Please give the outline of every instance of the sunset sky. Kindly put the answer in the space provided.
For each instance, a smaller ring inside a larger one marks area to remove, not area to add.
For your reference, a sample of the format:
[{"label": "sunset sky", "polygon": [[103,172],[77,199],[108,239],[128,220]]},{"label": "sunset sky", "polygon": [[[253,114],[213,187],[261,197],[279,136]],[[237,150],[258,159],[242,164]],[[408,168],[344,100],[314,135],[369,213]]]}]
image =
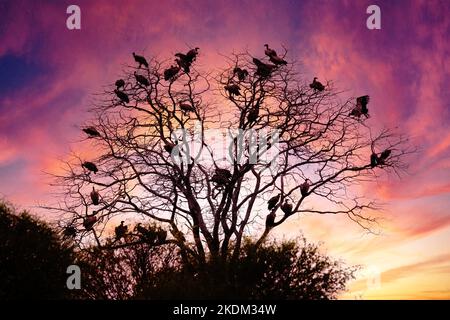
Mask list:
[{"label": "sunset sky", "polygon": [[[300,61],[305,78],[330,80],[348,96],[367,94],[371,96],[371,117],[367,122],[375,128],[393,127],[410,137],[410,143],[419,150],[408,159],[410,167],[406,174],[381,176],[375,181],[362,187],[360,191],[375,197],[384,204],[379,235],[369,234],[347,219],[337,216],[298,216],[278,234],[290,238],[302,231],[310,241],[321,242],[328,253],[351,264],[363,265],[366,269],[343,298],[388,299],[450,299],[450,80],[450,0],[399,1],[279,1],[192,1],[111,1],[0,1],[0,196],[24,208],[43,214],[36,206],[52,199],[47,173],[57,169],[60,161],[81,138],[79,126],[87,118],[86,109],[91,103],[93,95],[117,78],[123,65],[132,61],[131,52],[168,59],[176,52],[197,46],[201,51],[199,62],[203,68],[218,68],[224,65],[222,54],[245,50],[261,56],[264,42],[279,50],[284,46],[289,49],[289,57]],[[66,7],[75,3],[81,7],[81,30],[67,30],[66,25]],[[381,9],[381,30],[368,30],[366,26],[366,7],[376,3]]]}]

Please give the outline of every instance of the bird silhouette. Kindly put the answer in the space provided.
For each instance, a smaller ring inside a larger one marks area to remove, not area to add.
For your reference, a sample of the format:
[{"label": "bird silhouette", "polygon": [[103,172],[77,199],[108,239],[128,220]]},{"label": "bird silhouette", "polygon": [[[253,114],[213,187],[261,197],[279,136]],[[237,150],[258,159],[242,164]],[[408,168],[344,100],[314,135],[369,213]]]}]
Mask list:
[{"label": "bird silhouette", "polygon": [[125,86],[125,81],[122,79],[118,79],[115,83],[115,85],[117,89],[122,88]]},{"label": "bird silhouette", "polygon": [[174,78],[178,73],[180,71],[180,67],[174,65],[164,71],[164,78],[166,81],[170,81],[174,79]]},{"label": "bird silhouette", "polygon": [[256,106],[252,108],[251,108],[247,116],[247,120],[249,123],[253,123],[254,122],[258,119],[259,115],[259,108],[260,107]]},{"label": "bird silhouette", "polygon": [[300,189],[302,197],[308,196],[307,195],[310,187],[310,183],[309,179],[307,179],[300,185]]},{"label": "bird silhouette", "polygon": [[273,56],[277,56],[277,52],[271,48],[270,49],[268,44],[266,44],[264,45],[266,49],[265,50],[265,55],[269,57],[269,58]]},{"label": "bird silhouette", "polygon": [[128,226],[124,225],[124,221],[121,221],[120,225],[116,226],[115,229],[115,240],[117,241],[124,237],[128,231]]},{"label": "bird silhouette", "polygon": [[137,74],[138,73],[134,72],[134,75],[137,82],[142,85],[148,87],[150,84],[148,80],[145,76]]},{"label": "bird silhouette", "polygon": [[310,85],[309,84],[310,88],[314,89],[314,91],[320,91],[320,92],[324,90],[325,88],[325,86],[320,82],[316,80],[319,78],[315,77],[314,77],[313,81]]},{"label": "bird silhouette", "polygon": [[122,91],[115,89],[114,91],[116,95],[121,101],[125,103],[129,103],[129,98],[127,94]]},{"label": "bird silhouette", "polygon": [[92,230],[94,225],[97,221],[97,218],[94,216],[86,216],[88,217],[84,218],[83,223],[84,228],[88,231]]},{"label": "bird silhouette", "polygon": [[241,96],[240,89],[240,87],[236,84],[229,84],[224,87],[226,91],[228,91],[230,95],[231,96],[235,95],[237,96]]},{"label": "bird silhouette", "polygon": [[88,135],[91,137],[99,137],[100,135],[100,134],[95,127],[86,127],[88,128],[83,128],[82,131],[83,131]]},{"label": "bird silhouette", "polygon": [[98,168],[97,167],[94,163],[87,161],[86,161],[82,163],[82,167],[83,167],[88,170],[92,172],[96,173],[98,172]]},{"label": "bird silhouette", "polygon": [[233,75],[237,75],[239,81],[244,81],[245,79],[248,75],[248,71],[246,69],[242,69],[238,67],[235,67],[233,70]]},{"label": "bird silhouette", "polygon": [[271,197],[268,202],[268,210],[272,210],[278,203],[280,199],[281,195],[282,194],[278,194],[278,195]]},{"label": "bird silhouette", "polygon": [[184,113],[195,112],[196,110],[194,106],[193,106],[189,103],[184,102],[180,102],[179,104],[180,108]]},{"label": "bird silhouette", "polygon": [[290,200],[285,200],[285,202],[281,205],[281,209],[284,213],[287,216],[291,215],[293,210],[293,205],[288,201]]},{"label": "bird silhouette", "polygon": [[91,192],[90,195],[91,200],[93,204],[94,205],[98,205],[99,203],[99,194],[95,189],[95,187],[93,187]]},{"label": "bird silhouette", "polygon": [[147,69],[149,66],[147,60],[142,56],[136,55],[134,51],[132,54],[133,54],[134,60],[138,63],[139,63],[138,69],[139,67],[140,69],[143,64]]}]

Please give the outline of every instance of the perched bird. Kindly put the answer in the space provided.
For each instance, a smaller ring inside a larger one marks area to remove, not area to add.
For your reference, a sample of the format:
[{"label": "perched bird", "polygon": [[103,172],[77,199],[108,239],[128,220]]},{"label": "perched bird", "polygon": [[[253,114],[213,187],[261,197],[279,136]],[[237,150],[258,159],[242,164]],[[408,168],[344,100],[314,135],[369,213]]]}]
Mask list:
[{"label": "perched bird", "polygon": [[97,222],[97,218],[94,216],[86,216],[88,217],[84,218],[83,223],[84,228],[88,231],[92,230],[94,224]]},{"label": "perched bird", "polygon": [[187,59],[192,63],[194,61],[195,61],[198,54],[199,49],[197,46],[196,48],[189,50],[186,54]]},{"label": "perched bird", "polygon": [[367,105],[369,103],[370,97],[367,95],[363,96],[361,96],[356,99],[356,107],[361,113],[363,115],[367,118],[369,117]]},{"label": "perched bird", "polygon": [[286,65],[287,63],[287,61],[280,57],[276,55],[272,56],[271,55],[269,59],[273,64],[278,65]]},{"label": "perched bird", "polygon": [[275,222],[275,220],[276,216],[275,211],[273,211],[267,215],[266,220],[266,228],[272,228],[274,226]]},{"label": "perched bird", "polygon": [[275,65],[263,63],[263,62],[256,58],[253,58],[253,62],[257,67],[256,75],[258,75],[264,78],[269,77],[271,74],[276,68],[276,66]]},{"label": "perched bird", "polygon": [[139,67],[140,69],[143,64],[147,69],[149,67],[148,63],[144,57],[142,56],[136,55],[134,51],[132,54],[133,54],[134,60],[138,63],[139,63],[138,69]]},{"label": "perched bird", "polygon": [[323,91],[325,88],[325,86],[321,83],[318,81],[316,80],[319,78],[315,77],[314,77],[313,81],[310,85],[309,84],[310,88],[314,89],[314,91]]},{"label": "perched bird", "polygon": [[268,44],[266,44],[264,45],[266,49],[265,50],[265,55],[269,57],[269,58],[273,56],[277,56],[277,52],[271,48],[270,49]]},{"label": "perched bird", "polygon": [[83,131],[91,137],[99,137],[100,135],[100,134],[96,129],[95,127],[88,127],[81,130]]},{"label": "perched bird", "polygon": [[166,81],[170,81],[171,80],[177,75],[180,70],[180,67],[178,66],[171,66],[171,67],[165,70],[164,73],[164,78]]},{"label": "perched bird", "polygon": [[135,229],[139,234],[142,239],[146,242],[150,244],[152,244],[154,243],[156,239],[156,235],[153,231],[146,228],[141,225],[141,223],[138,223],[135,228]]},{"label": "perched bird", "polygon": [[268,210],[271,210],[276,206],[280,199],[281,195],[282,194],[278,194],[278,195],[271,197],[268,202]]},{"label": "perched bird", "polygon": [[181,110],[185,113],[194,112],[196,111],[195,107],[188,103],[184,102],[180,102],[179,105]]},{"label": "perched bird", "polygon": [[129,103],[129,98],[127,94],[122,91],[120,91],[116,89],[117,90],[114,90],[115,93],[120,100],[125,103]]},{"label": "perched bird", "polygon": [[385,160],[390,156],[391,152],[391,150],[389,149],[387,149],[383,151],[378,158],[378,164],[384,165],[385,164]]},{"label": "perched bird", "polygon": [[258,119],[259,115],[259,107],[256,106],[251,109],[250,110],[247,116],[247,120],[249,123],[253,123],[254,122]]},{"label": "perched bird", "polygon": [[186,62],[188,63],[192,63],[192,62],[189,57],[185,54],[181,53],[176,53],[175,56],[181,60]]},{"label": "perched bird", "polygon": [[378,157],[376,153],[372,153],[370,159],[370,164],[372,168],[373,168],[378,165]]},{"label": "perched bird", "polygon": [[186,60],[180,59],[175,59],[175,61],[180,68],[186,73],[189,73],[190,71],[190,69],[191,63],[187,62]]},{"label": "perched bird", "polygon": [[120,225],[115,227],[115,239],[116,241],[121,239],[121,238],[125,237],[125,236],[128,231],[128,226],[124,225],[124,221],[121,221]]},{"label": "perched bird", "polygon": [[237,75],[239,81],[244,81],[245,79],[248,75],[248,71],[246,69],[242,69],[238,67],[235,67],[233,70],[233,75]]},{"label": "perched bird", "polygon": [[118,79],[115,83],[116,88],[118,89],[125,86],[125,81],[122,79]]},{"label": "perched bird", "polygon": [[231,84],[229,85],[224,86],[225,90],[229,92],[230,96],[236,95],[241,97],[240,88],[237,84]]},{"label": "perched bird", "polygon": [[165,144],[164,147],[165,151],[169,152],[167,153],[172,153],[172,152],[175,147],[177,145],[171,142],[169,142]]},{"label": "perched bird", "polygon": [[70,226],[66,226],[63,231],[63,237],[66,238],[72,238],[76,236],[77,231],[75,227],[68,225]]},{"label": "perched bird", "polygon": [[138,73],[134,72],[134,76],[135,76],[137,82],[142,85],[147,87],[147,86],[151,85],[150,84],[148,80],[145,76],[137,74]]},{"label": "perched bird", "polygon": [[99,203],[99,194],[95,189],[93,186],[91,193],[90,192],[90,197],[92,201],[93,205],[98,205]]},{"label": "perched bird", "polygon": [[86,161],[82,163],[82,167],[83,167],[88,170],[92,172],[96,173],[98,172],[98,168],[97,167],[94,163]]},{"label": "perched bird", "polygon": [[285,200],[285,202],[280,206],[282,207],[280,207],[282,211],[283,211],[286,216],[291,215],[293,210],[293,205],[288,201],[290,200]]},{"label": "perched bird", "polygon": [[360,107],[356,106],[356,107],[352,109],[352,110],[349,114],[349,116],[353,116],[359,119],[362,114],[362,110],[361,112]]},{"label": "perched bird", "polygon": [[300,189],[302,197],[305,197],[308,193],[310,186],[310,181],[311,180],[307,179],[300,185]]}]

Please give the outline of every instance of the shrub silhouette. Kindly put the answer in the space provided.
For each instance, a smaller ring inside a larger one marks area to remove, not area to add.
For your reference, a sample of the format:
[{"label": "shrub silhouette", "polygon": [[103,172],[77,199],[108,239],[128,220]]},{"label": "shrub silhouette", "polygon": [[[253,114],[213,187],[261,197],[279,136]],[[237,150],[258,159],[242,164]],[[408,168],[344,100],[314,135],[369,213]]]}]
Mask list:
[{"label": "shrub silhouette", "polygon": [[73,264],[74,254],[70,246],[61,242],[56,232],[47,224],[33,217],[26,211],[18,213],[11,205],[0,201],[0,299],[60,299],[70,297],[70,292],[66,287],[66,270],[69,265]]}]

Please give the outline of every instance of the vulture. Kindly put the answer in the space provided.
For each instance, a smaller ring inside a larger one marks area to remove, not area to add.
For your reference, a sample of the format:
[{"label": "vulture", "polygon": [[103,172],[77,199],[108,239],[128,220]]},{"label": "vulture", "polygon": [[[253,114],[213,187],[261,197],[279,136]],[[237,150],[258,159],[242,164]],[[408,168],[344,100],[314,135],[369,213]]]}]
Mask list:
[{"label": "vulture", "polygon": [[236,95],[239,96],[241,95],[240,91],[240,87],[236,84],[232,84],[224,86],[225,90],[229,92],[230,96]]},{"label": "vulture", "polygon": [[271,210],[276,206],[280,199],[281,195],[282,194],[277,194],[279,195],[273,196],[273,197],[269,199],[268,204],[268,210]]},{"label": "vulture", "polygon": [[66,226],[64,229],[63,233],[63,237],[66,238],[71,238],[75,237],[75,236],[77,232],[76,228],[72,226]]},{"label": "vulture", "polygon": [[91,137],[99,137],[100,135],[100,134],[96,129],[95,127],[88,127],[81,130],[83,131]]},{"label": "vulture", "polygon": [[377,167],[378,161],[378,157],[376,153],[372,153],[370,159],[370,164],[373,169],[376,165]]},{"label": "vulture", "polygon": [[244,81],[245,79],[248,75],[248,71],[246,69],[242,69],[238,67],[235,67],[233,70],[233,75],[237,75],[239,81]]},{"label": "vulture", "polygon": [[93,205],[98,205],[99,203],[99,194],[95,189],[93,186],[91,193],[90,192],[90,197],[92,201]]},{"label": "vulture", "polygon": [[390,156],[391,152],[391,150],[389,149],[387,149],[383,151],[378,158],[378,163],[383,165],[385,164],[385,160]]},{"label": "vulture", "polygon": [[156,234],[150,230],[149,230],[141,225],[141,223],[138,223],[135,228],[135,229],[140,235],[143,240],[150,244],[153,244],[156,239]]},{"label": "vulture", "polygon": [[180,102],[179,105],[181,110],[185,113],[194,112],[196,111],[195,107],[188,103],[184,102]]},{"label": "vulture", "polygon": [[117,90],[114,90],[115,93],[120,100],[125,103],[129,103],[129,98],[127,94],[122,91],[120,91],[116,89]]},{"label": "vulture", "polygon": [[148,80],[145,76],[140,75],[135,72],[134,71],[134,75],[135,77],[137,82],[142,85],[147,87],[147,86],[151,85],[150,84]]},{"label": "vulture", "polygon": [[133,56],[135,61],[138,63],[139,63],[139,67],[137,68],[141,68],[142,64],[143,65],[147,68],[149,67],[148,63],[144,57],[142,56],[136,55],[134,51],[133,54]]},{"label": "vulture", "polygon": [[287,216],[291,215],[293,210],[293,206],[292,204],[287,201],[289,200],[285,200],[285,202],[281,205],[281,209],[284,213]]},{"label": "vulture", "polygon": [[173,79],[177,74],[180,70],[180,67],[178,66],[171,66],[171,67],[165,70],[164,73],[164,79],[167,81],[169,81]]},{"label": "vulture", "polygon": [[122,79],[120,79],[116,81],[115,84],[116,88],[118,89],[125,86],[125,81]]},{"label": "vulture", "polygon": [[196,48],[189,50],[186,54],[187,59],[192,63],[194,61],[195,61],[198,54],[199,49],[197,46]]},{"label": "vulture", "polygon": [[121,239],[121,238],[125,237],[126,234],[128,230],[128,226],[124,225],[124,221],[121,221],[120,225],[116,226],[115,229],[115,239],[116,241]]},{"label": "vulture", "polygon": [[92,230],[93,226],[97,221],[97,218],[94,216],[88,216],[84,219],[83,224],[84,228],[88,231]]},{"label": "vulture", "polygon": [[275,65],[263,63],[263,62],[256,58],[253,58],[253,62],[257,67],[257,69],[256,74],[262,77],[268,77],[270,76],[272,72],[276,67]]},{"label": "vulture", "polygon": [[175,61],[178,65],[185,73],[189,73],[190,71],[190,67],[191,63],[190,63],[185,60],[181,59],[175,59]]},{"label": "vulture", "polygon": [[359,118],[360,118],[360,117],[362,114],[362,112],[358,106],[356,106],[349,114],[349,116],[353,116]]},{"label": "vulture", "polygon": [[266,44],[264,45],[266,49],[265,50],[265,55],[267,55],[270,59],[270,57],[277,56],[277,52],[275,50],[271,49],[270,49],[268,44]]},{"label": "vulture", "polygon": [[183,61],[187,62],[188,63],[192,63],[186,54],[180,53],[176,53],[175,56],[176,57]]},{"label": "vulture", "polygon": [[98,168],[97,167],[94,163],[86,161],[82,163],[82,167],[83,167],[88,170],[92,172],[96,173],[98,172]]},{"label": "vulture", "polygon": [[177,144],[171,143],[173,142],[169,142],[165,144],[164,147],[165,151],[169,152],[167,153],[172,153],[173,150],[176,145]]},{"label": "vulture", "polygon": [[363,96],[361,96],[356,99],[356,104],[357,104],[355,109],[356,109],[360,110],[361,114],[363,114],[367,118],[369,117],[367,105],[370,99],[371,98],[367,95]]},{"label": "vulture", "polygon": [[267,215],[266,220],[266,228],[270,228],[274,226],[275,222],[274,224],[276,216],[275,211],[272,211],[271,213]]},{"label": "vulture", "polygon": [[319,78],[315,77],[314,77],[313,81],[310,85],[309,84],[310,88],[314,89],[314,91],[323,91],[325,88],[325,86],[321,83],[318,81],[316,80]]},{"label": "vulture", "polygon": [[272,56],[270,56],[269,60],[274,64],[278,66],[279,65],[286,65],[287,63],[287,61],[280,57],[276,55]]},{"label": "vulture", "polygon": [[251,123],[255,122],[258,118],[259,114],[259,107],[256,106],[251,109],[248,114],[247,117],[248,122]]},{"label": "vulture", "polygon": [[305,197],[308,193],[310,185],[310,183],[309,179],[307,179],[300,185],[300,189],[302,197]]}]

